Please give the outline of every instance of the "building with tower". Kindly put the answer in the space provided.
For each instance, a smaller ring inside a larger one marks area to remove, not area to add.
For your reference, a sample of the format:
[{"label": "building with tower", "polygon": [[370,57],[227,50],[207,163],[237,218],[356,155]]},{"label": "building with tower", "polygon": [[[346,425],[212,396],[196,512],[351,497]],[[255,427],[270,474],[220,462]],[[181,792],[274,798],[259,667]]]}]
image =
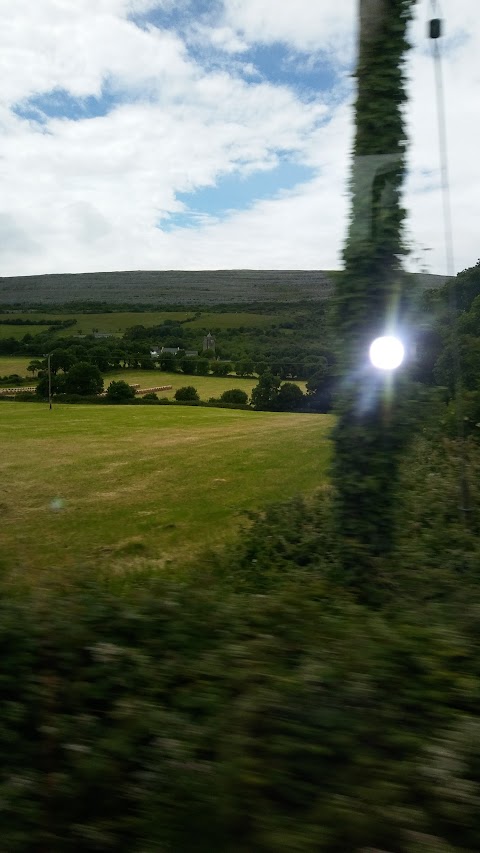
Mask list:
[{"label": "building with tower", "polygon": [[211,352],[215,353],[215,345],[216,343],[215,338],[210,332],[203,338],[203,352]]}]

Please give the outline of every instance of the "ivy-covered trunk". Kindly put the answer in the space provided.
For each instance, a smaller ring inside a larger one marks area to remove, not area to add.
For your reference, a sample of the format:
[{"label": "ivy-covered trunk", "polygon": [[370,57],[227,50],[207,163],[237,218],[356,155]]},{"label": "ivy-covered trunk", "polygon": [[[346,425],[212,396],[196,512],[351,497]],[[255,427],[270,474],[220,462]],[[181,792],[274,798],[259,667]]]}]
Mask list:
[{"label": "ivy-covered trunk", "polygon": [[341,385],[337,407],[338,419],[334,437],[335,448],[333,472],[337,498],[337,514],[344,580],[369,597],[380,579],[376,575],[379,558],[390,552],[393,536],[393,506],[399,461],[409,432],[405,411],[407,382],[404,368],[394,374],[371,368],[368,355],[370,343],[379,335],[404,333],[409,303],[408,287],[402,269],[404,211],[401,196],[405,172],[406,137],[403,110],[405,100],[404,56],[408,48],[406,33],[415,0],[360,0],[360,28],[357,72],[356,129],[351,187],[351,219],[344,252],[344,270],[338,280],[336,295],[336,327],[341,375]]}]

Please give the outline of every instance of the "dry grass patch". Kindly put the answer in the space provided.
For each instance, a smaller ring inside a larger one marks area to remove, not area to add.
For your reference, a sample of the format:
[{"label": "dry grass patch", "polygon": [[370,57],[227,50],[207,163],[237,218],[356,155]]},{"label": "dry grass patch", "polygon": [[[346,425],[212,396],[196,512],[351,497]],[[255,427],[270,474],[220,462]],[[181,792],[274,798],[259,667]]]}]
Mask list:
[{"label": "dry grass patch", "polygon": [[243,512],[301,492],[311,492],[324,482],[329,453],[328,434],[333,420],[328,416],[262,413],[231,410],[173,407],[108,407],[57,405],[51,412],[42,404],[9,403],[0,408],[0,439],[4,450],[0,459],[0,501],[5,521],[0,531],[1,561],[24,572],[71,568],[81,562],[101,562],[114,552],[116,561],[141,557],[152,561],[187,560],[207,546],[214,546],[235,535]]}]

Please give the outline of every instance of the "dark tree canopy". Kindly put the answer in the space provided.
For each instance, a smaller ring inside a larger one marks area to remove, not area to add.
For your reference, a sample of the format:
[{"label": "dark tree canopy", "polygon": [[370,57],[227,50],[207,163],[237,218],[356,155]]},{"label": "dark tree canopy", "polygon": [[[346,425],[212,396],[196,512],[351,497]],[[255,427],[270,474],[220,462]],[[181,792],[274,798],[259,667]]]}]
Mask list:
[{"label": "dark tree canopy", "polygon": [[77,362],[67,373],[65,377],[65,393],[83,395],[87,396],[100,394],[103,390],[104,385],[102,376],[100,370],[93,364],[86,362]]},{"label": "dark tree canopy", "polygon": [[275,403],[280,385],[280,378],[273,375],[270,371],[266,371],[260,376],[258,384],[252,391],[251,398],[253,407],[258,410],[268,410],[274,408]]},{"label": "dark tree canopy", "polygon": [[186,386],[180,388],[176,391],[174,396],[177,401],[197,401],[200,399],[197,391],[195,387],[191,386]]},{"label": "dark tree canopy", "polygon": [[113,402],[119,402],[117,403],[125,402],[135,397],[135,390],[127,383],[121,380],[111,382],[107,389],[106,394],[107,399]]},{"label": "dark tree canopy", "polygon": [[231,389],[223,392],[220,399],[223,402],[235,404],[246,404],[248,400],[248,394],[244,391],[240,389]]},{"label": "dark tree canopy", "polygon": [[296,383],[285,382],[280,388],[275,400],[275,408],[279,411],[294,411],[301,408],[305,403],[305,395]]}]

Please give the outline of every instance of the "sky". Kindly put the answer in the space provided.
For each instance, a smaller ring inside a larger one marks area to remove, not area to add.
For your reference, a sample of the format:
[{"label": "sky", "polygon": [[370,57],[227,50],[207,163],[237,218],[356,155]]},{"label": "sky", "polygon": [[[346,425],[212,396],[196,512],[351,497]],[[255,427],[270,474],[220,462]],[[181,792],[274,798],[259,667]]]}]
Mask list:
[{"label": "sky", "polygon": [[[0,276],[144,269],[339,269],[348,219],[348,185],[352,149],[357,0],[14,0],[0,1]],[[441,0],[447,35],[442,40],[456,271],[475,264],[480,255],[480,84],[478,0]],[[410,37],[413,47],[408,58],[409,99],[406,116],[410,139],[405,204],[408,211],[407,234],[412,250],[408,268],[442,274],[446,272],[433,61],[426,31],[432,0],[418,0]]]}]

